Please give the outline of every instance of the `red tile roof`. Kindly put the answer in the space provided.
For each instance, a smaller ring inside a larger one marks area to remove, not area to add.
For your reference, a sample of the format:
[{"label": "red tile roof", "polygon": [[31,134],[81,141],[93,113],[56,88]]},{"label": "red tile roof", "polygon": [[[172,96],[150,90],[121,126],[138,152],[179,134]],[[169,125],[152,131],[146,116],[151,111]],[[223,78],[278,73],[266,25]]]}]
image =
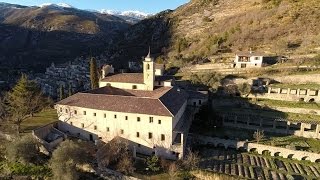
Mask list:
[{"label": "red tile roof", "polygon": [[120,74],[116,74],[109,76],[108,76],[101,80],[103,82],[113,82],[128,83],[132,83],[143,84],[144,82],[144,80],[143,73],[122,73]]},{"label": "red tile roof", "polygon": [[265,56],[265,54],[260,52],[251,52],[253,53],[247,52],[237,52],[236,55],[239,56],[249,56],[247,57],[256,56]]},{"label": "red tile roof", "polygon": [[180,90],[174,87],[162,87],[158,88],[153,91],[131,90],[125,90],[112,87],[105,87],[86,92],[78,93],[63,100],[57,103],[59,105],[64,105],[73,106],[91,109],[103,110],[117,112],[133,113],[163,116],[167,116],[174,117],[178,112],[183,105],[187,100],[187,94],[182,90]]}]

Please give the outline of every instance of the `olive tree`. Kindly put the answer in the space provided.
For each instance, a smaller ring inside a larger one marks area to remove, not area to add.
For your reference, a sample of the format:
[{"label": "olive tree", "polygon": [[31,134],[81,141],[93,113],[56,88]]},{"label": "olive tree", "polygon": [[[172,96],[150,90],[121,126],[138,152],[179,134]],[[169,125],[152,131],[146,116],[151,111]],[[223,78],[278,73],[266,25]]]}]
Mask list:
[{"label": "olive tree", "polygon": [[13,141],[7,144],[6,149],[6,157],[9,162],[18,162],[24,164],[36,163],[38,158],[40,154],[39,149],[39,145],[36,139],[30,135],[27,135]]},{"label": "olive tree", "polygon": [[66,140],[59,145],[57,149],[53,152],[52,157],[50,160],[50,167],[52,170],[53,175],[54,179],[65,180],[75,180],[79,178],[79,173],[77,169],[77,166],[81,165],[87,162],[88,158],[88,156],[86,152],[83,147],[78,144],[70,140]]}]

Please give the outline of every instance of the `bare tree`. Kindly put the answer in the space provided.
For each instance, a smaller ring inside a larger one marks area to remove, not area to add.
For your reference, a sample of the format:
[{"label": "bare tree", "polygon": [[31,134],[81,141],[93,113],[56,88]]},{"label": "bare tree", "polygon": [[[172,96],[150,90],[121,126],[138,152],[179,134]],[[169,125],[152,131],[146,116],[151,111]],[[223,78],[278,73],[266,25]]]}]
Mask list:
[{"label": "bare tree", "polygon": [[127,174],[132,174],[134,171],[135,170],[133,162],[132,155],[131,157],[128,151],[126,153],[122,154],[119,161],[116,166],[117,170],[122,173]]},{"label": "bare tree", "polygon": [[96,154],[96,160],[97,158],[99,168],[102,169],[110,165],[111,164],[115,164],[121,159],[121,155],[128,153],[128,143],[126,140],[119,137],[116,137],[108,143],[102,143],[104,142],[99,143],[98,148],[98,150]]},{"label": "bare tree", "polygon": [[170,164],[168,168],[168,173],[170,177],[170,179],[176,179],[178,175],[179,166],[174,162]]},{"label": "bare tree", "polygon": [[188,148],[188,152],[185,158],[183,159],[182,164],[183,165],[185,169],[189,170],[193,170],[197,169],[200,161],[200,158],[197,152],[193,152],[189,149]]},{"label": "bare tree", "polygon": [[258,144],[260,141],[261,140],[265,137],[264,135],[264,131],[262,130],[263,131],[259,130],[256,130],[253,135],[253,137],[257,142]]}]

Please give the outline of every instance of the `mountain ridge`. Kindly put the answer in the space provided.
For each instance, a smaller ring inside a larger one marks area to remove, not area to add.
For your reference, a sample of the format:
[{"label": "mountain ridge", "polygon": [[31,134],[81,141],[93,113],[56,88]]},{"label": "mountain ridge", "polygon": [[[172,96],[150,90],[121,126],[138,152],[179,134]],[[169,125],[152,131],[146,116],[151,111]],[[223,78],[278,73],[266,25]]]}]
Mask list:
[{"label": "mountain ridge", "polygon": [[53,62],[58,63],[63,63],[79,56],[88,55],[91,53],[96,54],[100,52],[111,43],[113,38],[118,34],[123,31],[131,25],[124,20],[118,17],[110,15],[90,12],[72,8],[62,8],[50,5],[41,7],[34,6],[30,7],[2,3],[0,6],[0,51],[2,52],[0,58],[0,63],[11,67],[24,66],[32,66],[36,69],[44,68]]},{"label": "mountain ridge", "polygon": [[[140,61],[149,45],[152,47],[154,54],[162,60],[166,60],[169,65],[181,67],[190,62],[194,62],[202,58],[210,58],[221,57],[225,53],[234,53],[238,51],[247,51],[251,48],[255,50],[275,55],[279,54],[288,56],[298,54],[319,53],[320,45],[320,35],[318,19],[320,19],[320,0],[241,0],[237,1],[231,0],[193,0],[188,3],[179,7],[175,10],[148,18],[136,24],[126,31],[115,45],[121,52],[114,52],[112,58],[125,62],[127,58],[134,57],[136,61]],[[134,46],[140,46],[139,50],[129,50]],[[143,37],[138,35],[143,33]]]}]

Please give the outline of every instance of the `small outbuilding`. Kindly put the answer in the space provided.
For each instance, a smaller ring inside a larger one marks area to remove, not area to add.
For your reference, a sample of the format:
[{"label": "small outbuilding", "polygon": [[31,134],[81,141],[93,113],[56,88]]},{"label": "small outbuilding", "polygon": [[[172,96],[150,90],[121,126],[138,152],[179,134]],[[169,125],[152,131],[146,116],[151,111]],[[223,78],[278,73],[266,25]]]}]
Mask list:
[{"label": "small outbuilding", "polygon": [[264,57],[263,53],[258,53],[251,51],[247,52],[240,52],[236,53],[236,56],[233,64],[233,68],[253,68],[258,67],[258,68],[263,66],[263,61]]}]

